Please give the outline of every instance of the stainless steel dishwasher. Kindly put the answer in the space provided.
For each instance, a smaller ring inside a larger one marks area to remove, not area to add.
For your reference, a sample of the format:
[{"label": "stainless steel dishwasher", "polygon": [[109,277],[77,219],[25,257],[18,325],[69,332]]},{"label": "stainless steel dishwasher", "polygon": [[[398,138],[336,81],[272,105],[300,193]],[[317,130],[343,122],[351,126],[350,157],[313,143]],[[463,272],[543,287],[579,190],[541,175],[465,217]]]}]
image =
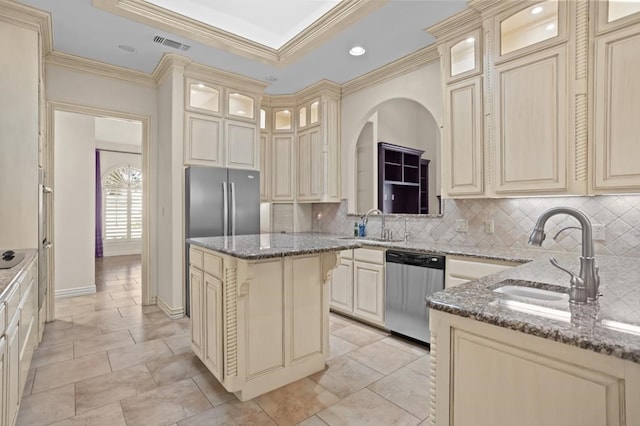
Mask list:
[{"label": "stainless steel dishwasher", "polygon": [[418,253],[395,251],[386,251],[386,276],[385,326],[394,333],[400,334],[425,343],[430,343],[428,308],[425,301],[426,296],[444,289],[445,256],[441,256]]}]

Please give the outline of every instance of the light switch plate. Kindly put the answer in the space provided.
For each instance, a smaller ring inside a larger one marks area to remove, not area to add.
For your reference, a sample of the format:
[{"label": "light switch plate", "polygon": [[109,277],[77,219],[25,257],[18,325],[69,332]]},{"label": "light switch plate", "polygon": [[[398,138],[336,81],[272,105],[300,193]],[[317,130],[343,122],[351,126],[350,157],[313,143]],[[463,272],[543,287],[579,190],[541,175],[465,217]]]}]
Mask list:
[{"label": "light switch plate", "polygon": [[605,239],[605,229],[604,225],[598,224],[592,224],[592,236],[594,241],[604,241]]},{"label": "light switch plate", "polygon": [[455,230],[458,232],[467,232],[468,230],[468,224],[467,220],[463,219],[459,219],[455,221]]}]

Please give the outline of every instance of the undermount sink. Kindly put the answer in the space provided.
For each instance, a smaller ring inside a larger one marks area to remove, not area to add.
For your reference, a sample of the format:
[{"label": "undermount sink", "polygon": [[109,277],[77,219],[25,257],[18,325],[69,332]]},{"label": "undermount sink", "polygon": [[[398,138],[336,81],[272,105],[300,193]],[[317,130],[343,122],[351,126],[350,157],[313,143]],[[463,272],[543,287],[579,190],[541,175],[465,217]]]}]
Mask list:
[{"label": "undermount sink", "polygon": [[565,293],[560,293],[533,287],[529,287],[513,285],[507,285],[500,287],[493,290],[494,292],[503,294],[520,298],[531,299],[546,303],[561,302],[568,301],[568,295]]},{"label": "undermount sink", "polygon": [[520,282],[516,280],[506,280],[496,284],[493,292],[506,296],[500,298],[492,303],[517,311],[562,321],[569,321],[571,316],[569,309],[569,295],[563,287],[548,285],[544,285],[550,289],[536,287],[532,287],[537,283]]}]

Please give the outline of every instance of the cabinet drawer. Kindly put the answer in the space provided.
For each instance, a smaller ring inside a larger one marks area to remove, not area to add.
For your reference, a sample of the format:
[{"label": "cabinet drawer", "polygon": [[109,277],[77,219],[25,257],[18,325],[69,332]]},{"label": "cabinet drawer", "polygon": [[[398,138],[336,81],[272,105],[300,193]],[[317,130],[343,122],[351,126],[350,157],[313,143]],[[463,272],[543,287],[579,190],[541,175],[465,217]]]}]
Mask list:
[{"label": "cabinet drawer", "polygon": [[18,309],[20,298],[19,283],[14,284],[5,301],[6,309],[6,314],[7,322],[11,321]]},{"label": "cabinet drawer", "polygon": [[29,289],[32,282],[33,282],[34,276],[34,268],[30,266],[25,273],[20,283],[20,299],[22,299],[25,295]]},{"label": "cabinet drawer", "polygon": [[208,254],[204,254],[204,271],[209,274],[217,278],[222,279],[222,258]]},{"label": "cabinet drawer", "polygon": [[203,269],[203,252],[192,247],[190,247],[189,254],[189,264],[201,270]]},{"label": "cabinet drawer", "polygon": [[385,250],[380,250],[363,248],[354,249],[354,259],[360,261],[378,264],[384,264],[384,256]]},{"label": "cabinet drawer", "polygon": [[353,250],[349,249],[351,250],[344,250],[340,251],[340,258],[345,259],[353,259]]}]

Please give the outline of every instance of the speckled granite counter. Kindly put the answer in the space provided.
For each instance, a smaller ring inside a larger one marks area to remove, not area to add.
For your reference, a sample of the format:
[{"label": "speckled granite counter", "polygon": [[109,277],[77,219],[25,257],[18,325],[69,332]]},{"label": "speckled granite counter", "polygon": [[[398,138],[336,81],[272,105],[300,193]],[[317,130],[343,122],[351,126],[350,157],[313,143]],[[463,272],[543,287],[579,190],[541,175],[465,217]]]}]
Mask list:
[{"label": "speckled granite counter", "polygon": [[343,250],[360,247],[360,243],[354,240],[335,238],[320,234],[302,233],[304,234],[259,234],[228,237],[208,237],[187,239],[188,243],[243,259],[253,260],[285,256],[289,256]]},{"label": "speckled granite counter", "polygon": [[512,280],[507,284],[541,287],[545,285],[559,286],[568,291],[568,275],[550,265],[548,259],[554,256],[563,264],[578,271],[578,256],[573,254],[562,254],[547,252],[546,256],[538,255],[538,259],[512,269],[436,293],[427,298],[427,305],[431,308],[578,347],[640,363],[640,263],[638,259],[606,256],[596,256],[601,278],[600,292],[602,296],[595,305],[571,306],[567,303],[550,308],[542,302],[535,302],[535,306],[543,306],[542,312],[530,313],[519,308],[508,307],[504,300],[520,300],[516,297],[503,295],[493,291],[504,280]]},{"label": "speckled granite counter", "polygon": [[15,249],[15,253],[23,253],[25,256],[23,260],[15,266],[8,269],[0,269],[0,301],[3,300],[8,290],[16,279],[34,259],[37,254],[37,249]]}]

